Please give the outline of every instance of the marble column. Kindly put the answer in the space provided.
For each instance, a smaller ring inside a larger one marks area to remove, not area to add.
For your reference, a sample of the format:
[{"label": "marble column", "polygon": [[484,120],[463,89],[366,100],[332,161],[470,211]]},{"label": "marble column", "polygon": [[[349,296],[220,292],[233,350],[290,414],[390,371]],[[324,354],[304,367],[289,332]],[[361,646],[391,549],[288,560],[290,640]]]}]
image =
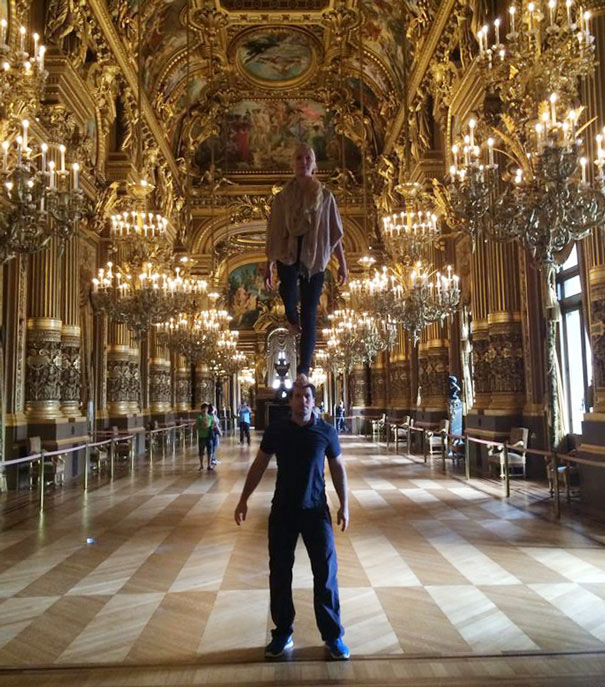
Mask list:
[{"label": "marble column", "polygon": [[61,406],[61,390],[62,368],[61,339],[62,329],[60,291],[61,267],[58,257],[58,241],[53,238],[45,249],[30,257],[29,282],[29,301],[27,327],[25,386],[25,411],[29,422],[43,420],[52,420],[62,417]]},{"label": "marble column", "polygon": [[107,361],[107,385],[106,389],[107,409],[110,416],[122,416],[129,415],[132,411],[132,398],[133,388],[136,382],[133,378],[133,370],[131,364],[130,336],[127,327],[123,324],[108,322]]},{"label": "marble column", "polygon": [[191,367],[184,356],[178,355],[175,358],[175,406],[177,411],[191,411],[192,391]]}]

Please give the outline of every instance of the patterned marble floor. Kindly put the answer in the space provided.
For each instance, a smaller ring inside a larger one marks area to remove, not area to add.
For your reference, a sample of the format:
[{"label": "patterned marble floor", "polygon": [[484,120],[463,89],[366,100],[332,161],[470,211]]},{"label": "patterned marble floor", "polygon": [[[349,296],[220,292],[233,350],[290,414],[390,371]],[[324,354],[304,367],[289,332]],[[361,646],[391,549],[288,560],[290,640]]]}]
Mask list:
[{"label": "patterned marble floor", "polygon": [[[231,516],[259,437],[255,438],[252,449],[242,448],[227,437],[220,450],[221,464],[214,473],[198,472],[194,453],[166,460],[90,492],[55,505],[41,517],[31,517],[0,531],[0,685],[43,684],[25,678],[29,666],[54,666],[56,684],[84,684],[59,675],[76,667],[94,666],[116,669],[146,670],[146,666],[233,666],[229,677],[215,683],[237,682],[235,665],[257,665],[258,679],[273,684],[289,665],[262,667],[262,651],[271,627],[267,586],[266,521],[275,475],[273,462],[251,500],[248,521],[239,529]],[[332,668],[336,671],[362,671],[357,684],[405,683],[401,658],[442,667],[426,675],[432,685],[453,666],[474,665],[473,678],[456,684],[488,684],[488,676],[507,676],[512,684],[554,684],[564,674],[566,684],[602,684],[596,676],[605,674],[605,548],[568,527],[544,520],[418,462],[357,438],[344,438],[343,449],[349,472],[352,523],[348,533],[337,533],[343,623],[356,668]],[[293,579],[296,608],[294,665],[324,664],[320,638],[314,625],[310,568],[303,546],[298,551]],[[182,673],[163,682],[120,680],[85,684],[192,684]],[[531,681],[518,683],[522,663],[534,666]],[[347,673],[323,673],[323,679],[346,681]],[[594,679],[585,683],[580,678],[587,669]],[[303,677],[311,682],[313,670],[330,668],[310,668]],[[409,684],[423,684],[422,671]],[[329,482],[328,497],[335,505],[335,494]]]}]

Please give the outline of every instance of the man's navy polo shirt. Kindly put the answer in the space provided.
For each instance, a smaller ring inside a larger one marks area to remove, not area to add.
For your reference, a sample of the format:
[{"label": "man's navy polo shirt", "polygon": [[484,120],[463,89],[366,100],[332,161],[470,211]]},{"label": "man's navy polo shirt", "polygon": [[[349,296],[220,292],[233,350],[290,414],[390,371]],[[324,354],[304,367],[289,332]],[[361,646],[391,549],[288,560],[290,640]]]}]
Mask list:
[{"label": "man's navy polo shirt", "polygon": [[267,427],[260,446],[262,451],[269,455],[276,454],[278,468],[275,492],[272,503],[274,509],[294,510],[319,508],[325,506],[326,502],[324,474],[325,457],[331,459],[340,455],[341,451],[337,433],[331,425],[312,415],[312,420],[302,427],[289,419],[276,421]]}]

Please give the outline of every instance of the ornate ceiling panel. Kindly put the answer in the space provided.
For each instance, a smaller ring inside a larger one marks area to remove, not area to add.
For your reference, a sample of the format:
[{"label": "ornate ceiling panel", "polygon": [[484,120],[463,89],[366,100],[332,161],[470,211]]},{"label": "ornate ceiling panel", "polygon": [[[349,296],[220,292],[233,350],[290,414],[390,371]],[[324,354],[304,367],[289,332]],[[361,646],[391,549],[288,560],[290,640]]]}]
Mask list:
[{"label": "ornate ceiling panel", "polygon": [[330,0],[220,0],[221,7],[230,11],[318,11],[330,7]]}]

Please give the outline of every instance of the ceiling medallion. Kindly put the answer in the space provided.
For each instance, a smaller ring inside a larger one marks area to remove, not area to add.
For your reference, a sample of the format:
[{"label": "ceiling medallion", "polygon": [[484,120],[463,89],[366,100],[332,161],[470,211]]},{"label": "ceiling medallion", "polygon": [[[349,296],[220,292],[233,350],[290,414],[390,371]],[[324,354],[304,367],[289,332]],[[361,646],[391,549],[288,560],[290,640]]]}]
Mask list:
[{"label": "ceiling medallion", "polygon": [[272,89],[283,89],[299,86],[308,81],[316,72],[321,46],[311,34],[301,28],[291,27],[268,26],[270,27],[254,27],[239,34],[231,43],[229,53],[240,74],[255,86]]}]

